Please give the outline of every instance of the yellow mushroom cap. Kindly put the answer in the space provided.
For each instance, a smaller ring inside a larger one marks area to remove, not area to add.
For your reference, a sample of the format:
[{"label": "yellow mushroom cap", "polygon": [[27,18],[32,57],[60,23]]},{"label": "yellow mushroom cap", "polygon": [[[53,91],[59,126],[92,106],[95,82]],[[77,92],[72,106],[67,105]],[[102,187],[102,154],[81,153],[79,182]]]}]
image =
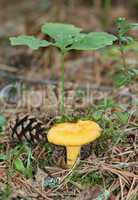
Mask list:
[{"label": "yellow mushroom cap", "polygon": [[99,125],[96,122],[88,120],[80,120],[76,123],[61,123],[56,125],[49,130],[48,135],[48,141],[52,143],[57,145],[68,146],[77,146],[84,145],[93,141],[101,135],[101,129]]}]

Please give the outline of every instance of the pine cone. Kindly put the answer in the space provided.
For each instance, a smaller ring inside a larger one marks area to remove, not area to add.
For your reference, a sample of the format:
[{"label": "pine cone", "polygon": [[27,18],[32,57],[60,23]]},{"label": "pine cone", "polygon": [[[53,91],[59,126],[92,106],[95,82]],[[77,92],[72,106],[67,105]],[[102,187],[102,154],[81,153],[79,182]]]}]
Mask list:
[{"label": "pine cone", "polygon": [[27,142],[32,144],[32,145],[47,141],[47,138],[45,128],[42,122],[34,117],[35,116],[26,115],[22,117],[17,117],[15,120],[15,122],[10,124],[10,133],[11,139],[15,142]]}]

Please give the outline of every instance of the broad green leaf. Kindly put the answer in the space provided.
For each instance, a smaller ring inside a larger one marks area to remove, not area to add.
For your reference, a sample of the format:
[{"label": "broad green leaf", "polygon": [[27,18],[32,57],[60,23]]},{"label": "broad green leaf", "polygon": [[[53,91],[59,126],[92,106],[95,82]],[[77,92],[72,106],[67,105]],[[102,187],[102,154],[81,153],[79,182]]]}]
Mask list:
[{"label": "broad green leaf", "polygon": [[42,33],[46,34],[55,39],[56,40],[58,40],[64,38],[72,38],[72,36],[74,36],[80,33],[81,29],[71,24],[55,23],[45,23],[42,27]]},{"label": "broad green leaf", "polygon": [[51,43],[45,40],[41,40],[33,36],[32,36],[20,35],[22,36],[14,37],[10,37],[10,38],[11,45],[15,46],[18,45],[26,45],[34,50],[38,49],[40,47],[46,47],[50,45]]},{"label": "broad green leaf", "polygon": [[73,44],[70,48],[70,49],[83,50],[95,50],[103,47],[108,45],[112,45],[115,40],[116,40],[118,39],[114,36],[110,34],[103,32],[95,32],[87,34],[82,34],[80,35],[82,36],[75,40]]},{"label": "broad green leaf", "polygon": [[25,171],[25,168],[23,163],[21,159],[17,158],[14,162],[14,166],[16,170],[22,173],[26,172]]},{"label": "broad green leaf", "polygon": [[64,49],[69,45],[70,45],[74,42],[74,38],[76,38],[79,34],[81,30],[80,28],[76,27],[75,26],[70,24],[56,23],[45,23],[42,27],[42,33],[43,33],[48,35],[55,40],[55,44],[53,44],[57,47],[62,48],[60,49]]}]

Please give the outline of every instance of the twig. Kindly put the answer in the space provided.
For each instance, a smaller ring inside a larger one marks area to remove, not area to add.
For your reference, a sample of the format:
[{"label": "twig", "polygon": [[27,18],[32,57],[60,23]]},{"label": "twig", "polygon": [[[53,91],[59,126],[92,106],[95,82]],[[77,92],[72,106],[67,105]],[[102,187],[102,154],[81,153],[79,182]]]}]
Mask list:
[{"label": "twig", "polygon": [[[58,189],[60,189],[63,185],[65,185],[68,181],[65,181],[65,179],[67,179],[67,177],[69,177],[73,172],[78,163],[78,159],[72,168],[68,171],[68,173],[61,179],[60,184],[57,188],[53,190],[53,192],[57,191]],[[65,182],[64,182],[65,181]]]},{"label": "twig", "polygon": [[[37,193],[46,200],[53,200],[45,195],[48,195],[46,194],[48,193],[44,194],[38,189],[33,187],[33,185],[32,185],[27,182],[26,182],[23,180],[19,178],[17,178],[18,180],[28,188],[29,187],[35,192]],[[44,191],[44,193],[45,193],[45,192]]]},{"label": "twig", "polygon": [[102,166],[103,170],[107,170],[108,172],[108,170],[117,175],[120,175],[125,178],[124,181],[127,181],[126,183],[128,183],[128,178],[129,177],[138,179],[138,175],[134,174],[134,173],[123,170],[123,171],[112,168],[111,167],[110,165],[104,165]]},{"label": "twig", "polygon": [[123,197],[124,195],[123,190],[123,186],[121,176],[119,174],[118,178],[119,177],[120,186],[121,192],[121,200],[125,199]]},{"label": "twig", "polygon": [[136,180],[134,176],[133,181],[127,195],[126,200],[129,200],[131,193],[132,190],[134,185],[135,185],[135,182]]}]

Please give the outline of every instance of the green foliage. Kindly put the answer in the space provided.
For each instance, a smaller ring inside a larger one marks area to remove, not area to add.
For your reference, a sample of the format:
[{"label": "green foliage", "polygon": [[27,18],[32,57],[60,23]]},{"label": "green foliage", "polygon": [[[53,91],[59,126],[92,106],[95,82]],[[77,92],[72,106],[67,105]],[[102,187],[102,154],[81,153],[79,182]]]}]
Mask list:
[{"label": "green foliage", "polygon": [[82,29],[74,26],[75,25],[70,24],[56,23],[45,23],[42,27],[42,31],[43,33],[48,35],[53,38],[57,41],[65,38],[65,41],[67,38],[67,40],[72,38],[79,34]]},{"label": "green foliage", "polygon": [[129,40],[128,36],[127,38],[126,36],[126,34],[129,30],[133,30],[138,29],[138,23],[131,23],[129,22],[124,18],[119,17],[116,21],[116,23],[118,31],[118,35],[120,39],[120,40],[125,41],[126,41],[126,39],[128,38],[128,42]]},{"label": "green foliage", "polygon": [[92,116],[95,121],[98,121],[102,119],[103,111],[99,110],[98,110],[94,112]]},{"label": "green foliage", "polygon": [[102,136],[99,139],[95,145],[94,150],[97,156],[101,154],[101,152],[105,152],[109,147],[108,148],[107,141],[109,141],[113,145],[117,145],[119,142],[120,144],[126,142],[126,136],[122,130],[123,130],[124,125],[125,125],[128,123],[129,113],[124,112],[124,111],[125,110],[121,109],[121,105],[110,99],[109,99],[106,98],[101,101],[98,102],[96,106],[93,106],[88,115],[89,115],[90,119],[95,120],[99,123],[103,130],[102,132]]},{"label": "green foliage", "polygon": [[[21,173],[28,178],[33,176],[32,175],[33,167],[32,162],[34,159],[32,155],[32,151],[31,150],[28,146],[24,144],[25,145],[19,145],[12,149],[6,154],[3,154],[5,153],[0,154],[0,161],[7,161],[5,160],[9,161],[10,165],[10,168],[13,170],[15,170]],[[22,155],[24,155],[25,159],[23,159]]]},{"label": "green foliage", "polygon": [[116,86],[119,87],[126,85],[133,82],[137,79],[138,75],[138,70],[134,68],[135,69],[129,69],[126,71],[124,72],[122,69],[119,73],[118,71],[114,76],[114,81]]},{"label": "green foliage", "polygon": [[138,23],[130,23],[124,18],[119,18],[116,20],[116,24],[118,32],[119,49],[121,54],[122,60],[123,65],[122,66],[121,70],[116,73],[114,77],[115,85],[118,87],[120,87],[128,84],[132,82],[136,79],[138,74],[137,73],[137,69],[131,69],[126,62],[125,55],[124,56],[125,51],[126,51],[132,48],[137,50],[136,42],[135,42],[134,38],[127,35],[127,33],[131,30],[138,29]]},{"label": "green foliage", "polygon": [[46,155],[46,159],[41,159],[41,158],[37,161],[40,161],[38,163],[40,168],[45,168],[46,165],[47,167],[50,163],[52,158],[53,150],[50,144],[49,143],[45,143],[42,148],[45,149]]},{"label": "green foliage", "polygon": [[124,125],[128,123],[129,115],[129,113],[125,112],[118,112],[116,113],[115,113],[117,121],[122,125]]},{"label": "green foliage", "polygon": [[42,40],[38,39],[33,36],[26,36],[24,35],[16,37],[10,37],[11,45],[26,45],[33,49],[37,49],[40,47],[46,47],[50,45],[57,47],[61,49],[61,51],[65,52],[73,49],[80,50],[93,50],[101,48],[108,45],[112,45],[113,41],[117,39],[116,37],[110,34],[103,32],[99,32],[89,33],[87,34],[81,33],[81,29],[70,24],[54,23],[47,23],[42,26],[42,33],[43,33],[49,36],[54,40],[53,42],[49,42],[46,40]]},{"label": "green foliage", "polygon": [[6,118],[2,115],[0,115],[0,132],[2,132],[6,124]]},{"label": "green foliage", "polygon": [[0,154],[0,161],[4,161],[8,160],[8,156],[4,154]]},{"label": "green foliage", "polygon": [[70,181],[82,183],[80,184],[85,185],[91,186],[90,185],[92,186],[93,184],[93,186],[97,184],[101,184],[102,182],[102,178],[100,174],[96,171],[92,171],[94,172],[91,172],[85,175],[81,175],[76,173],[73,174]]},{"label": "green foliage", "polygon": [[95,50],[101,48],[102,48],[108,45],[112,45],[115,40],[117,40],[118,39],[114,36],[110,34],[102,32],[98,32],[85,34],[81,32],[83,30],[70,24],[56,23],[45,23],[42,27],[41,29],[42,33],[43,33],[49,36],[52,41],[50,42],[46,40],[42,40],[38,39],[33,36],[25,36],[11,37],[10,39],[11,45],[26,45],[33,49],[37,49],[40,47],[54,46],[60,49],[61,53],[61,82],[60,86],[61,92],[61,96],[60,109],[62,114],[64,114],[65,113],[64,102],[64,54],[69,51],[74,49],[75,50]]},{"label": "green foliage", "polygon": [[98,109],[100,110],[102,110],[107,111],[105,110],[113,108],[117,107],[117,105],[113,100],[106,98],[105,98],[98,103]]},{"label": "green foliage", "polygon": [[0,127],[2,127],[6,125],[6,118],[2,115],[0,115]]},{"label": "green foliage", "polygon": [[67,51],[68,48],[67,47],[68,45],[72,45],[76,39],[78,36],[79,38],[79,36],[81,29],[76,27],[73,25],[69,24],[53,23],[47,23],[42,26],[42,31],[43,33],[48,35],[52,38],[53,38],[55,43],[53,43],[53,45],[59,48],[63,51]]},{"label": "green foliage", "polygon": [[94,50],[104,47],[108,45],[112,45],[114,43],[112,42],[116,40],[116,37],[107,33],[103,32],[96,32],[92,33],[86,34],[81,34],[80,38],[76,39],[71,47],[69,47],[69,51],[70,49],[83,50]]},{"label": "green foliage", "polygon": [[129,44],[124,46],[124,50],[125,52],[131,50],[137,52],[138,52],[138,41],[134,40],[136,41],[134,41]]},{"label": "green foliage", "polygon": [[11,186],[10,186],[8,182],[7,184],[6,182],[5,187],[2,192],[0,188],[0,200],[6,200],[10,199],[10,197],[13,191],[12,190]]},{"label": "green foliage", "polygon": [[[112,45],[114,46],[111,46],[102,52],[102,56],[104,57],[102,57],[105,61],[105,59],[109,61],[109,60],[113,61],[117,61],[122,58],[120,57],[122,56],[120,52],[120,47],[118,46]],[[137,53],[138,51],[138,41],[134,40],[136,41],[131,42],[130,44],[124,45],[123,46],[123,51],[126,52],[132,51]],[[133,62],[133,59],[132,60]],[[134,63],[135,65],[135,62]]]},{"label": "green foliage", "polygon": [[127,75],[122,72],[118,72],[120,73],[116,73],[114,76],[114,82],[117,87],[120,87],[128,84],[128,82],[129,84],[131,80],[130,76]]},{"label": "green foliage", "polygon": [[26,45],[34,50],[38,49],[40,47],[46,47],[50,45],[50,42],[46,41],[47,40],[42,40],[38,39],[33,36],[29,36],[24,35],[16,37],[11,37],[10,39],[11,45],[15,46],[18,45]]},{"label": "green foliage", "polygon": [[24,174],[26,169],[25,168],[25,167],[22,160],[19,158],[17,158],[13,163],[15,169],[20,172]]}]

